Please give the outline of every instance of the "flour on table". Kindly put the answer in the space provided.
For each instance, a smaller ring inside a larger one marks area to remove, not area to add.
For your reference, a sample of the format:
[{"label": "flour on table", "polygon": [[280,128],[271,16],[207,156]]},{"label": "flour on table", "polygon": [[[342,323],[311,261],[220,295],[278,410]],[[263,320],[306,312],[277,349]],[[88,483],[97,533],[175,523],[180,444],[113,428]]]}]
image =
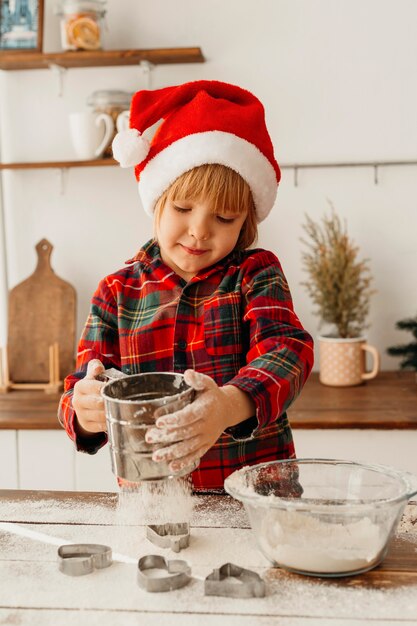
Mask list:
[{"label": "flour on table", "polygon": [[405,539],[414,543],[417,543],[417,506],[407,506],[397,530],[397,537]]},{"label": "flour on table", "polygon": [[90,500],[81,502],[71,498],[58,500],[53,497],[39,498],[35,496],[26,498],[24,502],[24,515],[20,513],[22,505],[21,499],[2,502],[1,511],[1,520],[6,521],[20,522],[22,517],[26,523],[65,523],[95,525],[95,524],[108,525],[114,524],[114,503],[117,498],[117,494],[113,493],[108,496],[93,495]]}]

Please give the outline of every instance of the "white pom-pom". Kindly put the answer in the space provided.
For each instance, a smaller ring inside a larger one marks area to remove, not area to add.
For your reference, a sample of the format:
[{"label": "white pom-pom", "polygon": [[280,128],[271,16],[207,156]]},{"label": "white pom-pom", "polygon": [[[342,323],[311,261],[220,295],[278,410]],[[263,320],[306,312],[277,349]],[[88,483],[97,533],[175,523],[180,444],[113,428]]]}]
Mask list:
[{"label": "white pom-pom", "polygon": [[150,145],[148,140],[142,136],[140,132],[136,129],[131,128],[117,133],[112,143],[112,149],[114,158],[119,162],[121,167],[124,168],[134,166],[142,162],[147,156],[150,149]]}]

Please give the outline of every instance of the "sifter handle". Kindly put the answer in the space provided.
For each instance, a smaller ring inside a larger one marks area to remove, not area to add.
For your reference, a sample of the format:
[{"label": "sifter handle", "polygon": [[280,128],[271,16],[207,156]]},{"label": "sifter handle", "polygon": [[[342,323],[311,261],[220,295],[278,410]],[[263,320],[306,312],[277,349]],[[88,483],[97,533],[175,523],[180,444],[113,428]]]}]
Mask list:
[{"label": "sifter handle", "polygon": [[108,368],[110,369],[106,369],[103,373],[96,376],[96,380],[102,381],[103,382],[107,382],[111,380],[114,380],[127,377],[127,375],[120,371],[115,368]]}]

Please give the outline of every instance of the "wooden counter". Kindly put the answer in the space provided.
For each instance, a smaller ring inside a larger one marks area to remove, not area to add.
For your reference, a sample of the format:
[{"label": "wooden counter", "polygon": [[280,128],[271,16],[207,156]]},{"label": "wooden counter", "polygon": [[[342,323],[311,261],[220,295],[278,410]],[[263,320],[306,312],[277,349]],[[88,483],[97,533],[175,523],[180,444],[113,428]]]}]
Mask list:
[{"label": "wooden counter", "polygon": [[[140,512],[116,494],[2,490],[0,494],[2,505],[0,509],[0,623],[33,626],[89,624],[134,626],[141,623],[151,626],[215,626],[219,624],[230,626],[268,626],[272,624],[300,626],[323,624],[327,626],[379,624],[408,626],[416,623],[417,609],[417,531],[401,527],[383,563],[372,571],[359,575],[335,579],[306,577],[270,567],[255,545],[246,515],[239,503],[226,496],[197,496],[191,523],[191,544],[178,555],[155,546],[146,539],[144,524],[139,521]],[[189,585],[180,590],[163,593],[149,593],[139,588],[136,581],[137,559],[146,554],[161,554],[169,558],[185,559],[191,567],[193,579]],[[266,582],[267,593],[265,598],[236,599],[204,596],[204,579],[214,569],[229,561],[257,572]],[[113,566],[78,578],[65,576],[57,568],[57,547],[65,542],[108,544],[113,550]],[[407,506],[407,525],[415,516],[416,504]]]},{"label": "wooden counter", "polygon": [[[414,372],[381,372],[376,379],[358,387],[338,388],[324,386],[319,383],[317,374],[313,374],[306,384],[300,396],[289,410],[290,423],[294,429],[332,429],[336,428],[383,429],[417,429],[417,386]],[[31,430],[60,428],[56,415],[60,395],[56,394],[49,395],[41,391],[12,391],[6,394],[0,394],[0,429]]]},{"label": "wooden counter", "polygon": [[362,429],[398,429],[417,430],[417,387],[416,376],[414,372],[381,372],[376,379],[359,386],[342,388],[325,386],[319,383],[318,374],[313,374],[307,382],[301,394],[288,411],[292,428],[325,429],[355,428]]}]

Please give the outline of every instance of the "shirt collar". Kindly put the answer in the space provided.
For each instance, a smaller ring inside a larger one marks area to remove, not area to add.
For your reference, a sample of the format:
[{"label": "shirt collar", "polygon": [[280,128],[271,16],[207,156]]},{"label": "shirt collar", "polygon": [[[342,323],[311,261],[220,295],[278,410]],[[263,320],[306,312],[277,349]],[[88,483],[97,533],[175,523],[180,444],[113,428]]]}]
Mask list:
[{"label": "shirt collar", "polygon": [[[137,263],[141,264],[146,269],[150,271],[158,266],[163,262],[161,258],[159,245],[155,239],[151,239],[139,250],[135,256],[125,261],[125,264],[131,265]],[[242,257],[242,251],[238,250],[234,250],[228,255],[219,261],[214,265],[199,272],[191,281],[197,281],[202,280],[219,270],[240,262]]]},{"label": "shirt collar", "polygon": [[161,262],[161,259],[159,246],[155,239],[151,239],[142,247],[140,249],[135,256],[125,261],[125,264],[131,265],[132,264],[139,263],[144,266],[148,268],[152,268],[157,261]]}]

